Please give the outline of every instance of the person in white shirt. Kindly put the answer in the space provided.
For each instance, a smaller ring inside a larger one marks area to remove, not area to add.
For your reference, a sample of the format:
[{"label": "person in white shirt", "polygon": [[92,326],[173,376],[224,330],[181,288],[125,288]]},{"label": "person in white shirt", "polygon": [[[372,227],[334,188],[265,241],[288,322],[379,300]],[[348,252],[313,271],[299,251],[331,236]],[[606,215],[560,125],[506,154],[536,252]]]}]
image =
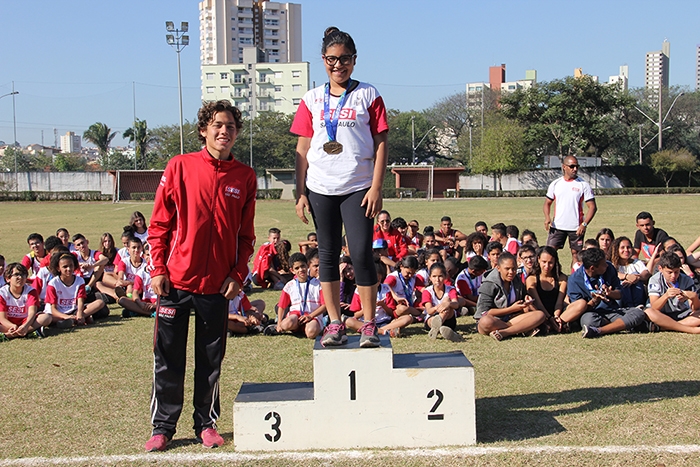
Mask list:
[{"label": "person in white shirt", "polygon": [[[573,256],[582,249],[584,236],[587,228],[595,215],[597,207],[593,191],[588,183],[578,176],[579,163],[576,157],[569,155],[564,158],[562,164],[563,176],[553,181],[549,186],[543,208],[545,218],[544,227],[549,233],[546,244],[557,249],[563,248],[567,237]],[[551,206],[555,203],[554,218],[551,217]],[[587,210],[584,217],[583,206],[585,202]]]}]

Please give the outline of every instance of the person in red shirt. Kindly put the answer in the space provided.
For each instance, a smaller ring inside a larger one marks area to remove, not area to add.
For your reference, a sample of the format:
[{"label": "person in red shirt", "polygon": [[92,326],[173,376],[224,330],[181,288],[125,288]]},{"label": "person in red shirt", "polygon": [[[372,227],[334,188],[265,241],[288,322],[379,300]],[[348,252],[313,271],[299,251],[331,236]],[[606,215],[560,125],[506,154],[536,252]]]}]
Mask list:
[{"label": "person in red shirt", "polygon": [[387,242],[388,254],[389,258],[395,261],[399,261],[409,253],[407,243],[405,237],[395,228],[391,226],[391,217],[388,211],[382,209],[377,216],[377,223],[374,228],[373,240],[383,239]]},{"label": "person in red shirt", "polygon": [[225,442],[217,432],[215,423],[220,413],[219,380],[227,333],[228,301],[237,296],[249,272],[248,263],[254,251],[254,217],[257,180],[253,169],[236,160],[231,151],[242,125],[240,111],[225,100],[205,103],[198,113],[199,139],[205,146],[201,151],[174,157],[168,163],[157,190],[148,233],[151,256],[150,267],[152,290],[159,298],[156,314],[154,345],[154,376],[151,408],[152,436],[145,446],[146,451],[163,451],[175,433],[178,419],[183,406],[187,340],[191,308],[195,311],[195,343],[194,426],[195,434],[205,447],[219,447]]}]

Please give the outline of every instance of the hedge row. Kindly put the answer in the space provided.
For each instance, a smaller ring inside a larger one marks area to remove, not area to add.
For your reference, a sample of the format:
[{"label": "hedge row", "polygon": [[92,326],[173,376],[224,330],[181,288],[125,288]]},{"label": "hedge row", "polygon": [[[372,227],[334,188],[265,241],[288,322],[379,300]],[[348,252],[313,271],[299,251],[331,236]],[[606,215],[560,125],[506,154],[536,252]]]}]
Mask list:
[{"label": "hedge row", "polygon": [[112,200],[112,195],[104,195],[99,191],[58,191],[54,192],[44,191],[0,191],[0,201],[108,201]]},{"label": "hedge row", "polygon": [[258,189],[257,192],[256,199],[281,199],[283,189]]}]

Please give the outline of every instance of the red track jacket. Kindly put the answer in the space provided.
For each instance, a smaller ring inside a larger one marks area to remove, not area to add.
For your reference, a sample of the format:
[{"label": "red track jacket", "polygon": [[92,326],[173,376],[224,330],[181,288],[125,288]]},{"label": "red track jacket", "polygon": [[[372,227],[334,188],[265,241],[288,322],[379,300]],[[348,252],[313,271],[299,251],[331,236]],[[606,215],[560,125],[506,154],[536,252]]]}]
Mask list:
[{"label": "red track jacket", "polygon": [[176,156],[168,163],[156,193],[154,208],[150,223],[148,242],[150,246],[152,276],[167,274],[173,287],[198,294],[218,294],[226,277],[232,277],[242,286],[249,272],[248,263],[254,251],[255,236],[254,229],[254,217],[257,182],[255,172],[249,167],[235,160],[221,161],[210,156],[206,148],[199,152]]}]

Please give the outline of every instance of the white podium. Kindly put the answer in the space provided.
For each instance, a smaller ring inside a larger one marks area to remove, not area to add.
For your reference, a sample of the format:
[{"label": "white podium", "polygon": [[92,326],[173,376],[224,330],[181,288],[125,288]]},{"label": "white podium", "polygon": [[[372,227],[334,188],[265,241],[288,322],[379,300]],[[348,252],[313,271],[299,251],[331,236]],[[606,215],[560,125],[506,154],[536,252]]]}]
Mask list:
[{"label": "white podium", "polygon": [[472,365],[462,352],[393,354],[389,336],[381,336],[381,347],[372,349],[359,348],[359,336],[349,336],[345,346],[323,348],[317,338],[313,352],[314,382],[286,383],[244,383],[234,402],[234,445],[236,450],[252,451],[368,448],[373,447],[426,447],[452,445],[468,445],[476,443],[474,373]]}]

